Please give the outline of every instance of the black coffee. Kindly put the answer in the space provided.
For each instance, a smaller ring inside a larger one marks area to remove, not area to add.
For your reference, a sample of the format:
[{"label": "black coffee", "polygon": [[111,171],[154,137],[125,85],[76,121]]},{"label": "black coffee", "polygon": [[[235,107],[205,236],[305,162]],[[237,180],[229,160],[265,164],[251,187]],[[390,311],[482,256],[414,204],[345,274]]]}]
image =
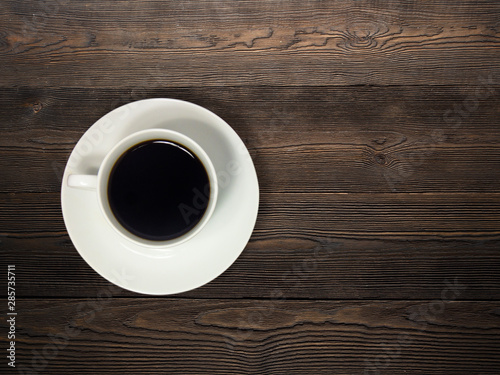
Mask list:
[{"label": "black coffee", "polygon": [[125,152],[115,164],[110,175],[108,185],[108,198],[111,209],[119,223],[130,232],[144,239],[160,241],[177,238],[193,229],[201,219],[207,209],[210,191],[208,175],[202,163],[195,154],[185,147],[173,142],[161,140],[151,140],[134,146]]}]

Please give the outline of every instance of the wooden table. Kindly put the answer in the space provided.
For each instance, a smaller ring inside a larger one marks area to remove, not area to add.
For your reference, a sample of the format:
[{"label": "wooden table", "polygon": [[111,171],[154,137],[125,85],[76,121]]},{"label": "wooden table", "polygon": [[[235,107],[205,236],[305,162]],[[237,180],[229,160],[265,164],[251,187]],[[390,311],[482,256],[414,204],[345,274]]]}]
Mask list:
[{"label": "wooden table", "polygon": [[[1,374],[500,374],[500,3],[496,1],[247,1],[187,0],[90,1],[62,0],[32,1],[4,0],[0,7],[0,200],[1,266],[3,278]],[[174,296],[151,298],[114,287],[91,269],[78,254],[67,235],[60,208],[60,186],[63,169],[72,148],[88,127],[110,110],[134,100],[156,97],[178,98],[202,105],[225,119],[243,139],[253,158],[260,181],[261,203],[255,232],[241,256],[225,273],[204,287]],[[15,370],[8,367],[7,279],[7,265],[15,265],[16,319]]]}]

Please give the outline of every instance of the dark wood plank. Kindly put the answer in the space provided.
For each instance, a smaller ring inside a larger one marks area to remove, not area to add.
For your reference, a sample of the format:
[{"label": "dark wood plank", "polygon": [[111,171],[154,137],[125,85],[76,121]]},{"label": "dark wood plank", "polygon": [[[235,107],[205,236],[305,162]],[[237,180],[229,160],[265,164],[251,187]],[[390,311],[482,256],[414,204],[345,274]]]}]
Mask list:
[{"label": "dark wood plank", "polygon": [[[268,298],[277,288],[290,298],[322,299],[377,298],[426,299],[438,294],[446,281],[457,279],[467,287],[462,297],[466,299],[500,299],[500,194],[267,194],[262,195],[258,221],[250,242],[236,263],[221,276],[206,286],[184,295],[189,297],[232,298]],[[20,296],[85,296],[108,284],[79,257],[66,233],[60,209],[59,193],[41,194],[1,194],[0,227],[4,236],[0,245],[2,256],[0,267],[16,263],[20,280],[17,292]]]},{"label": "dark wood plank", "polygon": [[147,0],[135,1],[81,1],[53,0],[41,2],[24,2],[4,0],[0,16],[0,62],[3,71],[0,80],[0,86],[34,85],[39,87],[48,86],[112,87],[125,86],[210,86],[252,84],[281,85],[377,85],[466,84],[481,74],[500,73],[498,48],[500,41],[498,23],[500,7],[497,1],[455,1],[411,2],[399,0],[346,2],[341,0],[323,1],[189,1],[185,0],[169,2]]},{"label": "dark wood plank", "polygon": [[[287,194],[273,193],[262,194],[260,198],[259,223],[255,228],[261,236],[287,236],[291,230],[298,236],[313,237],[333,236],[366,238],[370,239],[385,236],[389,238],[473,238],[477,236],[496,236],[500,234],[500,194],[404,194],[394,193],[371,195],[373,194],[312,194],[304,192]],[[0,195],[2,206],[0,224],[4,233],[23,236],[42,233],[59,233],[65,230],[60,207],[60,194],[56,193],[4,193]]]},{"label": "dark wood plank", "polygon": [[[314,369],[315,374],[467,374],[497,374],[500,366],[500,302],[457,302],[455,291],[443,288],[443,299],[439,293],[433,301],[326,302],[322,301],[306,302],[281,300],[229,301],[162,299],[115,299],[116,290],[103,289],[98,297],[79,300],[18,300],[16,359],[18,369],[39,373],[64,374],[75,372],[82,374],[134,373],[149,374],[305,374]],[[2,319],[0,326],[6,329],[6,322]]]},{"label": "dark wood plank", "polygon": [[190,101],[204,106],[221,116],[237,131],[249,148],[254,159],[262,192],[362,192],[366,193],[405,192],[500,192],[500,128],[497,121],[500,116],[500,85],[487,84],[467,87],[446,86],[440,87],[310,87],[289,88],[271,87],[184,88],[166,89],[137,88],[121,89],[44,89],[24,88],[0,90],[0,130],[2,134],[0,141],[0,192],[52,192],[60,190],[60,178],[71,150],[87,128],[103,115],[120,105],[135,100],[153,97],[173,97]]}]

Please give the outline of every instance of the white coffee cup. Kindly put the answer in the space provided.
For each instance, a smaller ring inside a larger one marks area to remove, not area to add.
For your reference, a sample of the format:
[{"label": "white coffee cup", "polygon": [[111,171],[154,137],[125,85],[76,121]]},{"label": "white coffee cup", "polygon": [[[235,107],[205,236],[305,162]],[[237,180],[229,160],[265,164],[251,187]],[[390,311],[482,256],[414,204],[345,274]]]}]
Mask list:
[{"label": "white coffee cup", "polygon": [[[104,158],[98,170],[97,175],[69,175],[67,182],[68,186],[74,188],[96,190],[98,202],[106,221],[121,235],[128,240],[132,241],[142,246],[162,248],[173,246],[187,241],[200,232],[209,220],[215,208],[218,194],[218,187],[216,171],[209,157],[203,149],[192,139],[178,132],[165,129],[148,129],[137,132],[126,137],[112,148]],[[203,164],[208,176],[210,187],[210,191],[208,199],[208,205],[202,218],[193,229],[177,238],[163,241],[155,241],[142,238],[130,232],[119,223],[110,206],[107,193],[108,189],[108,183],[110,174],[117,160],[127,151],[134,146],[150,140],[162,140],[174,142],[185,147],[193,152]]]}]

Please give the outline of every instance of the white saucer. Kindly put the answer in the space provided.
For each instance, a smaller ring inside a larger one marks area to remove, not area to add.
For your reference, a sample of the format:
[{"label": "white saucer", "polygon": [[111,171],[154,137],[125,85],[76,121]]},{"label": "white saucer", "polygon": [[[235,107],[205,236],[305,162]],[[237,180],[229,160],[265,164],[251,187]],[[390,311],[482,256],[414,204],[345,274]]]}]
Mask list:
[{"label": "white saucer", "polygon": [[[164,295],[184,292],[204,285],[223,273],[238,257],[248,242],[256,221],[259,202],[258,180],[252,160],[242,140],[226,122],[208,110],[192,103],[171,99],[147,99],[125,105],[116,109],[99,119],[79,140],[69,159],[64,173],[61,191],[62,211],[70,238],[83,259],[101,276],[125,289],[145,294]],[[115,144],[128,135],[148,128],[165,128],[185,134],[199,144],[209,156],[219,177],[219,195],[214,213],[209,221],[197,235],[188,241],[167,249],[147,248],[125,239],[112,228],[105,219],[98,204],[96,191],[68,187],[67,181],[69,174],[96,174],[104,157]]]}]

